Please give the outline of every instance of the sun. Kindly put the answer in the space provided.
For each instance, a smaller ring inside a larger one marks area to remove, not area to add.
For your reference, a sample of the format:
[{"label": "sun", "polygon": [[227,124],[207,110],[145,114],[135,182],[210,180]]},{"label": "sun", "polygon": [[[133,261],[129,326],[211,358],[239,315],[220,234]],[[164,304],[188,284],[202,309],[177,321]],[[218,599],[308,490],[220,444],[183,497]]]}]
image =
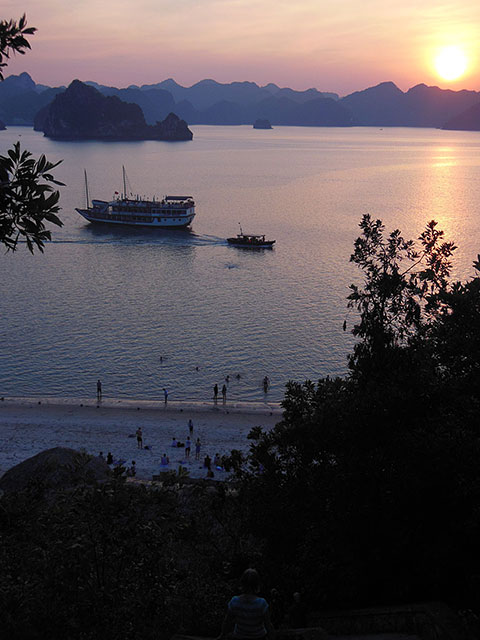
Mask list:
[{"label": "sun", "polygon": [[461,48],[457,46],[448,46],[441,49],[435,58],[434,63],[436,71],[441,78],[452,81],[460,78],[464,75],[468,65],[467,56]]}]

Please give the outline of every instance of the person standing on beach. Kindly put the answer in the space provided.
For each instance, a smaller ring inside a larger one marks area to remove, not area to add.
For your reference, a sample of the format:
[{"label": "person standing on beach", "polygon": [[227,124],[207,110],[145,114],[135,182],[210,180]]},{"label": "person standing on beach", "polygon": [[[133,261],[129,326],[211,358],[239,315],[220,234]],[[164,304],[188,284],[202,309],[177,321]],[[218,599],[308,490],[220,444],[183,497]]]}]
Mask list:
[{"label": "person standing on beach", "polygon": [[226,400],[227,390],[227,388],[225,384],[223,384],[222,391],[223,402],[225,405]]},{"label": "person standing on beach", "polygon": [[273,640],[276,634],[270,619],[269,606],[266,600],[257,596],[260,586],[259,575],[255,569],[247,569],[242,575],[240,580],[241,594],[232,598],[228,604],[227,613],[223,622],[221,632],[216,640],[223,640],[233,626],[233,638],[245,640],[262,640],[266,638]]},{"label": "person standing on beach", "polygon": [[201,446],[200,438],[197,438],[195,445],[195,460],[199,461],[200,456]]},{"label": "person standing on beach", "polygon": [[164,400],[166,406],[168,399],[168,392],[166,388],[163,388],[164,396]]},{"label": "person standing on beach", "polygon": [[97,382],[97,400],[100,401],[102,397],[102,384],[100,379],[98,379]]},{"label": "person standing on beach", "polygon": [[186,459],[189,459],[190,455],[191,447],[191,442],[189,437],[187,437],[185,444],[185,451]]},{"label": "person standing on beach", "polygon": [[190,419],[189,418],[188,425],[189,431],[189,435],[192,436],[194,427],[193,426],[193,421]]},{"label": "person standing on beach", "polygon": [[218,394],[218,386],[219,385],[215,384],[213,390],[214,395],[213,396],[215,403],[217,402]]},{"label": "person standing on beach", "polygon": [[143,437],[142,428],[140,427],[136,430],[137,444],[137,448],[142,449],[143,449]]},{"label": "person standing on beach", "polygon": [[165,452],[161,458],[161,463],[160,461],[161,466],[167,466],[169,463],[169,459]]}]

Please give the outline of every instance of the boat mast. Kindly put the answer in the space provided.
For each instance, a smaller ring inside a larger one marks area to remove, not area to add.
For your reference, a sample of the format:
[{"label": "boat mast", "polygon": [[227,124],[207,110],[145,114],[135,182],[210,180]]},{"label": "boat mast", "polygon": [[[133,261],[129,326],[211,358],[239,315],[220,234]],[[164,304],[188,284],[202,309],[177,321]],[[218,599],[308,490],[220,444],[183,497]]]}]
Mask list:
[{"label": "boat mast", "polygon": [[88,182],[86,169],[84,169],[85,183],[86,204],[86,206],[87,210],[89,207],[89,199]]},{"label": "boat mast", "polygon": [[239,221],[238,225],[239,223],[240,231],[240,235],[243,235],[242,226],[241,228],[241,224]]},{"label": "boat mast", "polygon": [[124,198],[127,198],[126,179],[126,175],[125,168],[122,164],[123,178],[124,194]]}]

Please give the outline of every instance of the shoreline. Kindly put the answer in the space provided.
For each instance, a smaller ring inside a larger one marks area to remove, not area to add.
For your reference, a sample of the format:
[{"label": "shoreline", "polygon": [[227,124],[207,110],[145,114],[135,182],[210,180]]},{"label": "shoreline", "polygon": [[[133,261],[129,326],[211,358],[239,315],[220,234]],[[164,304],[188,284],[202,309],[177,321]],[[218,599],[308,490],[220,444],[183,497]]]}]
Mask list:
[{"label": "shoreline", "polygon": [[166,413],[170,412],[179,413],[191,411],[198,412],[255,414],[266,415],[281,415],[283,410],[280,402],[251,401],[227,401],[223,403],[221,399],[217,401],[182,400],[170,401],[141,399],[104,397],[100,400],[90,397],[82,397],[78,398],[51,396],[1,396],[0,401],[0,408],[4,406],[33,407],[37,406],[52,407],[91,407],[107,409],[142,410],[154,410]]},{"label": "shoreline", "polygon": [[[206,470],[203,466],[204,457],[208,454],[213,461],[215,454],[226,455],[234,448],[246,453],[250,444],[247,435],[253,427],[259,426],[266,430],[272,429],[281,418],[282,410],[279,403],[249,402],[223,402],[174,401],[170,402],[112,398],[105,398],[98,402],[93,398],[23,397],[4,397],[0,398],[0,475],[17,464],[41,451],[55,447],[66,447],[96,455],[111,453],[116,461],[122,461],[129,467],[134,459],[138,480],[150,480],[161,471],[177,470],[179,466],[187,467],[191,478],[206,478]],[[184,443],[189,435],[188,419],[193,421],[191,456],[186,459],[185,448],[171,448],[173,436]],[[138,448],[135,433],[138,427],[142,427],[144,448]],[[194,443],[198,437],[201,443],[200,459],[196,462]],[[167,467],[160,468],[160,458],[165,452],[171,460]],[[214,468],[215,479],[224,480],[229,474]]]}]

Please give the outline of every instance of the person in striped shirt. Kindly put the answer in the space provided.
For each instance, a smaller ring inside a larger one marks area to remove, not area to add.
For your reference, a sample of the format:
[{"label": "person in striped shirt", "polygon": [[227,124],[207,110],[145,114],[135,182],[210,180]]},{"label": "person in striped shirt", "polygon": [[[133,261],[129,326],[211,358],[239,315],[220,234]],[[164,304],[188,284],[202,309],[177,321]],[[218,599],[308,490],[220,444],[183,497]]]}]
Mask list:
[{"label": "person in striped shirt", "polygon": [[223,622],[221,633],[216,640],[223,640],[233,626],[233,637],[237,640],[262,640],[266,638],[273,640],[275,633],[270,618],[269,605],[265,599],[257,596],[260,585],[258,572],[254,569],[247,569],[242,575],[240,580],[241,594],[232,598],[228,604],[227,613]]}]

